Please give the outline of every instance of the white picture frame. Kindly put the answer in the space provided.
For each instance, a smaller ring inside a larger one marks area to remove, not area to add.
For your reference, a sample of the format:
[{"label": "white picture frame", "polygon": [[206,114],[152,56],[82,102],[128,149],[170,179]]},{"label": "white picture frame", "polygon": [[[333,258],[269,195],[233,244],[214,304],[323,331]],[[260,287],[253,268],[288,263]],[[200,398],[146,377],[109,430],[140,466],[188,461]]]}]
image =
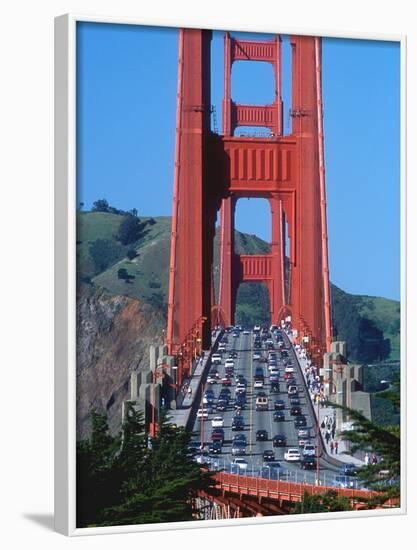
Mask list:
[{"label": "white picture frame", "polygon": [[[68,14],[55,18],[55,530],[67,536],[78,536],[211,527],[220,526],[214,521],[182,523],[169,523],[114,527],[76,528],[75,511],[76,391],[76,317],[75,313],[76,295],[75,273],[76,267],[75,243],[76,211],[76,30],[77,22],[88,22],[176,27],[184,26],[179,22],[143,21],[139,19]],[[401,436],[403,473],[401,483],[401,507],[390,510],[379,511],[377,515],[397,515],[406,513],[406,465],[405,461],[406,407],[406,229],[406,157],[405,100],[406,36],[400,35],[374,34],[370,35],[346,33],[331,34],[318,29],[276,28],[247,28],[240,26],[236,31],[289,33],[377,40],[394,40],[400,42],[401,52],[401,294],[401,398]],[[267,524],[271,523],[331,519],[335,513],[326,513],[297,516],[222,520],[221,525]],[[373,511],[355,511],[355,518],[375,516]],[[352,512],[338,512],[336,518],[351,517]]]}]

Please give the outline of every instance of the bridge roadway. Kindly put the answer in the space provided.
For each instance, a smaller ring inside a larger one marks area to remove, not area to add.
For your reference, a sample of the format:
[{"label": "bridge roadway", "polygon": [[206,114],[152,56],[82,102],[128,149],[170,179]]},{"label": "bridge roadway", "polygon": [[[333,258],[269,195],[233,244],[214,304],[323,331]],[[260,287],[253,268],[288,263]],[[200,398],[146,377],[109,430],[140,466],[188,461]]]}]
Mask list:
[{"label": "bridge roadway", "polygon": [[[232,419],[236,415],[233,404],[236,387],[235,376],[232,379],[230,404],[225,412],[214,411],[206,420],[195,419],[193,431],[193,441],[204,442],[205,448],[208,449],[212,430],[211,421],[214,416],[223,416],[225,438],[221,454],[209,456],[212,469],[231,471],[231,464],[235,457],[231,452],[233,436],[240,433],[246,434],[247,441],[246,454],[241,456],[249,463],[246,470],[238,470],[241,475],[260,475],[261,468],[269,463],[263,462],[263,451],[270,449],[274,451],[275,458],[283,469],[284,479],[315,484],[318,470],[302,470],[299,463],[285,461],[284,454],[289,447],[298,448],[297,430],[294,424],[294,418],[290,414],[290,404],[284,377],[284,367],[279,359],[279,352],[277,352],[279,373],[279,393],[272,393],[269,378],[268,364],[253,359],[253,333],[247,334],[240,333],[240,337],[233,337],[232,333],[228,334],[228,341],[226,351],[222,356],[222,364],[217,366],[221,379],[225,372],[224,364],[231,350],[237,351],[237,356],[234,360],[235,375],[240,373],[247,379],[246,406],[240,414],[244,419],[245,427],[243,431],[232,431]],[[309,402],[309,398],[296,353],[283,333],[285,345],[294,366],[294,375],[299,391],[299,398],[302,411],[307,420],[307,427],[310,428],[311,442],[317,445],[316,436],[316,421]],[[339,468],[328,462],[325,454],[320,457],[320,484],[332,485]],[[278,398],[285,402],[285,421],[273,421],[274,403]],[[268,398],[268,411],[256,411],[255,405],[256,395],[261,391],[265,392]],[[253,387],[255,370],[257,366],[262,366],[265,378],[264,387],[258,390]],[[287,445],[283,447],[272,447],[272,437],[278,434],[286,435]],[[220,380],[215,384],[206,384],[204,389],[212,388],[215,395],[215,404],[222,387]],[[265,429],[268,434],[268,441],[256,441],[256,431]],[[261,352],[267,358],[267,352],[263,346]],[[268,471],[264,470],[263,475],[268,476]],[[277,351],[277,345],[274,338],[274,347]]]}]

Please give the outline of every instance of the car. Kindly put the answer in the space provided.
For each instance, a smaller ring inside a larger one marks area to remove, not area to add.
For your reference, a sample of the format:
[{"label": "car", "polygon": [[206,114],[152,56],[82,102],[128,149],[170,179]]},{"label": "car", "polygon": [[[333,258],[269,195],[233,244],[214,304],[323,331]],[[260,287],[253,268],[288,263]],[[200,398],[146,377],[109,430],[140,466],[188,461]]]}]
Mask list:
[{"label": "car", "polygon": [[245,455],[246,453],[246,441],[237,440],[232,442],[232,447],[231,452],[233,456],[240,455]]},{"label": "car", "polygon": [[268,439],[268,434],[267,430],[263,429],[259,429],[261,430],[257,430],[256,435],[256,440],[259,441],[267,441]]},{"label": "car", "polygon": [[245,425],[243,417],[239,416],[235,416],[232,421],[231,429],[234,431],[240,430],[244,430]]},{"label": "car", "polygon": [[270,392],[272,393],[276,393],[274,394],[280,393],[280,387],[278,382],[273,382],[271,383]]},{"label": "car", "polygon": [[209,453],[212,454],[221,454],[222,450],[222,442],[220,441],[212,441],[210,445],[209,446]]},{"label": "car", "polygon": [[280,463],[276,461],[271,461],[264,463],[261,469],[260,474],[262,478],[267,479],[273,480],[277,480],[285,478],[285,474],[282,468]]},{"label": "car", "polygon": [[215,353],[214,355],[213,353],[211,360],[212,364],[221,364],[222,359],[220,354],[219,353]]},{"label": "car", "polygon": [[216,428],[212,430],[211,437],[211,441],[221,441],[223,444],[224,438],[224,430],[221,428]]},{"label": "car", "polygon": [[302,427],[306,427],[307,425],[306,417],[303,415],[298,415],[300,416],[296,416],[294,420],[295,427],[299,428]]},{"label": "car", "polygon": [[270,375],[269,379],[271,383],[272,383],[276,382],[275,383],[279,382],[279,375],[278,374],[274,374]]},{"label": "car", "polygon": [[241,394],[246,394],[246,386],[240,383],[239,382],[236,386],[236,391],[235,389],[236,395]]},{"label": "car", "polygon": [[245,407],[246,403],[246,398],[241,394],[237,394],[237,395],[234,402],[234,407],[237,409],[242,409]]},{"label": "car", "polygon": [[257,351],[256,350],[253,354],[253,360],[259,360],[261,357],[261,353]]},{"label": "car", "polygon": [[296,448],[289,448],[284,454],[284,459],[289,462],[296,462],[301,460],[301,456],[299,450]]},{"label": "car", "polygon": [[232,461],[232,466],[236,466],[241,470],[246,470],[248,466],[248,464],[246,460],[242,458],[237,458]]},{"label": "car", "polygon": [[236,442],[237,441],[243,441],[246,445],[247,440],[246,435],[241,433],[233,435],[233,439],[232,444]]},{"label": "car", "polygon": [[222,378],[221,381],[222,386],[231,386],[232,384],[231,379],[227,376],[226,376]]},{"label": "car", "polygon": [[225,365],[226,369],[228,367],[233,367],[234,369],[235,364],[233,359],[229,358],[227,360],[226,358]]},{"label": "car", "polygon": [[340,474],[346,476],[356,476],[357,474],[357,468],[355,464],[351,463],[347,463],[343,465],[340,470]]},{"label": "car", "polygon": [[300,406],[293,405],[290,409],[290,415],[293,416],[298,416],[302,414],[302,410]]},{"label": "car", "polygon": [[227,410],[228,404],[228,400],[224,399],[218,399],[216,406],[216,411],[223,412],[226,410]]},{"label": "car", "polygon": [[292,396],[298,395],[298,390],[297,386],[293,385],[290,385],[287,390],[288,395],[294,395]]},{"label": "car", "polygon": [[274,447],[286,446],[287,444],[287,439],[285,435],[281,434],[276,434],[278,435],[273,436],[272,440],[273,446]]},{"label": "car", "polygon": [[195,455],[196,454],[201,450],[201,445],[200,441],[191,441],[187,447],[190,452]]},{"label": "car", "polygon": [[250,333],[251,332],[247,329],[244,329],[243,332],[244,335],[249,335]]},{"label": "car", "polygon": [[316,448],[314,444],[305,444],[302,451],[303,456],[315,456],[316,454]]},{"label": "car", "polygon": [[275,461],[275,455],[273,451],[274,450],[266,450],[264,451],[263,452],[263,461],[266,462],[271,461]]},{"label": "car", "polygon": [[354,489],[358,488],[358,485],[357,480],[352,478],[352,476],[338,475],[334,477],[333,485],[337,487],[344,488],[354,488]]},{"label": "car", "polygon": [[222,388],[220,391],[219,397],[223,396],[228,397],[230,397],[231,393],[231,392],[230,388]]},{"label": "car", "polygon": [[202,464],[210,464],[211,462],[211,460],[209,456],[209,452],[207,451],[201,451],[200,453],[194,456],[194,459],[197,463]]},{"label": "car", "polygon": [[299,435],[298,440],[298,444],[300,448],[302,448],[306,445],[310,443],[310,438],[308,437],[300,437]]},{"label": "car", "polygon": [[232,359],[236,359],[238,356],[238,354],[236,350],[232,350],[229,354],[229,358]]},{"label": "car", "polygon": [[203,404],[208,404],[212,405],[214,402],[214,395],[212,394],[205,394],[203,397]]},{"label": "car", "polygon": [[235,338],[240,337],[240,332],[238,331],[234,331],[232,334],[233,337]]},{"label": "car", "polygon": [[216,416],[211,420],[211,424],[213,428],[222,428],[224,424],[224,421],[222,416]]},{"label": "car", "polygon": [[234,367],[228,366],[226,367],[225,368],[225,375],[228,376],[232,377],[233,376],[235,371],[234,372]]},{"label": "car", "polygon": [[284,410],[285,408],[285,401],[281,399],[276,399],[274,403],[274,410]]},{"label": "car", "polygon": [[266,396],[262,395],[261,396],[262,391],[256,398],[255,405],[256,410],[259,411],[263,411],[268,410],[268,399]]},{"label": "car", "polygon": [[293,374],[292,373],[284,372],[284,380],[288,383],[290,382],[295,383],[295,378]]},{"label": "car", "polygon": [[278,410],[273,413],[273,420],[276,421],[285,421],[285,415],[284,411],[280,410]]},{"label": "car", "polygon": [[256,332],[260,332],[261,328],[261,326],[259,325],[254,325],[253,331],[254,333]]},{"label": "car", "polygon": [[303,456],[303,457],[300,461],[300,468],[306,470],[311,470],[316,468],[317,464],[316,460],[314,456]]},{"label": "car", "polygon": [[216,384],[217,382],[217,377],[214,375],[210,373],[209,374],[207,378],[207,383],[210,384]]},{"label": "car", "polygon": [[197,412],[197,418],[201,419],[207,419],[208,417],[208,410],[204,408],[203,409],[199,408]]},{"label": "car", "polygon": [[255,380],[254,384],[254,388],[256,389],[261,388],[263,388],[264,385],[264,381],[262,380]]},{"label": "car", "polygon": [[289,399],[290,404],[296,406],[300,406],[301,403],[299,398],[294,396],[291,396]]}]

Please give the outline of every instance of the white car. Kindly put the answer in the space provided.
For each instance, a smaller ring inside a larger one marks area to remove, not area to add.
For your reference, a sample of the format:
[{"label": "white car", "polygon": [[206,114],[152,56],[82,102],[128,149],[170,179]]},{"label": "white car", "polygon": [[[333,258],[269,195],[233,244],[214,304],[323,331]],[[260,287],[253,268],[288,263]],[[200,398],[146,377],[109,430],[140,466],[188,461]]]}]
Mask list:
[{"label": "white car", "polygon": [[202,453],[195,456],[194,459],[197,463],[202,464],[210,464],[211,460],[210,456],[209,456],[208,452],[204,451]]},{"label": "white car", "polygon": [[207,409],[198,409],[197,414],[197,418],[201,418],[206,419],[208,418],[208,413]]},{"label": "white car", "polygon": [[285,372],[288,373],[293,373],[294,371],[294,367],[291,365],[287,365],[285,368]]},{"label": "white car", "polygon": [[232,461],[232,465],[234,465],[238,466],[238,468],[242,470],[246,470],[248,466],[248,464],[246,460],[242,458],[236,458]]},{"label": "white car", "polygon": [[264,384],[263,380],[256,380],[254,383],[254,388],[263,388]]},{"label": "white car", "polygon": [[244,336],[245,335],[249,335],[250,333],[250,331],[246,329],[244,330],[243,331]]},{"label": "white car", "polygon": [[289,448],[284,454],[284,459],[289,462],[296,462],[301,460],[301,456],[299,450],[296,448]]},{"label": "white car", "polygon": [[277,366],[270,366],[269,369],[270,374],[279,374],[279,370]]},{"label": "white car", "polygon": [[216,416],[212,419],[211,424],[213,428],[222,428],[224,424],[224,421],[222,416]]},{"label": "white car", "polygon": [[253,360],[259,360],[261,358],[261,354],[258,352],[254,352],[253,355]]},{"label": "white car", "polygon": [[211,360],[212,364],[221,364],[221,363],[222,360],[221,355],[216,353],[212,355],[212,359]]},{"label": "white car", "polygon": [[234,369],[235,364],[233,359],[227,359],[225,362],[225,367],[233,367]]},{"label": "white car", "polygon": [[316,449],[314,444],[305,444],[302,453],[303,451],[303,456],[315,456],[316,452]]}]

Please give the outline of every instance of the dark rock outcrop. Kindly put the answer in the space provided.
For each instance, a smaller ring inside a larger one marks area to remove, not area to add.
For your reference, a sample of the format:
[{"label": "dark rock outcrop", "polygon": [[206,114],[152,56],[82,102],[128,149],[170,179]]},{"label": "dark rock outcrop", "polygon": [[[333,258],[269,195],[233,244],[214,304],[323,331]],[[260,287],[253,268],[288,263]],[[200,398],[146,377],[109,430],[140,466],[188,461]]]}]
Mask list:
[{"label": "dark rock outcrop", "polygon": [[77,439],[83,439],[89,435],[90,427],[89,414],[92,408],[107,413],[111,433],[115,434],[120,429],[122,401],[130,397],[129,390],[130,374],[135,370],[149,369],[149,346],[156,343],[164,323],[162,316],[150,306],[130,297],[109,294],[103,289],[96,289],[88,285],[80,285],[77,297]]}]

